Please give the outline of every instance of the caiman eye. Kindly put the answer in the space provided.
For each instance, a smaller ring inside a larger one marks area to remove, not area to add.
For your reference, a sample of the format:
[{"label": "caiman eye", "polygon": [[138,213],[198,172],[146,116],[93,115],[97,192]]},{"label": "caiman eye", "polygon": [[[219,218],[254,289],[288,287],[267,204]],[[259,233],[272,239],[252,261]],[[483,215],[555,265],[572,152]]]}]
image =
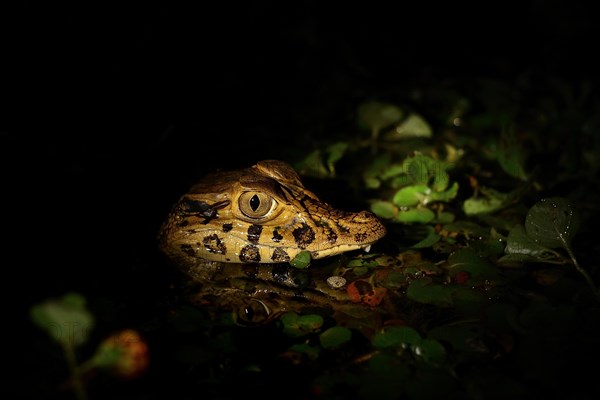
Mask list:
[{"label": "caiman eye", "polygon": [[237,314],[236,323],[243,326],[255,326],[268,321],[271,314],[271,310],[265,303],[260,300],[256,299],[252,299],[248,304],[244,306],[237,310]]},{"label": "caiman eye", "polygon": [[239,198],[239,208],[244,215],[250,218],[263,218],[269,214],[276,204],[272,197],[262,192],[243,192]]}]

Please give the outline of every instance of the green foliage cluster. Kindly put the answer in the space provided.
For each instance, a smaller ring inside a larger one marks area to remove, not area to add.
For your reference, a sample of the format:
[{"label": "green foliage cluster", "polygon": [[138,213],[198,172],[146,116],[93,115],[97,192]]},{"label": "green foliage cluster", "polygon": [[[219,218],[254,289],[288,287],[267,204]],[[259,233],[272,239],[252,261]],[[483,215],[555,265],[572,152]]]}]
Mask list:
[{"label": "green foliage cluster", "polygon": [[[357,131],[370,134],[351,141],[334,142],[321,153],[318,149],[296,165],[303,173],[325,179],[342,179],[362,193],[373,212],[387,224],[389,233],[378,245],[382,253],[352,257],[337,272],[350,280],[360,279],[388,290],[384,304],[396,311],[409,309],[408,313],[385,314],[393,326],[352,328],[369,337],[371,348],[358,389],[372,398],[429,398],[443,395],[446,390],[456,394],[462,384],[469,395],[493,392],[523,394],[530,391],[516,374],[504,374],[493,387],[483,389],[489,377],[472,371],[461,375],[459,369],[497,358],[516,363],[529,356],[526,349],[515,355],[515,341],[529,343],[535,335],[531,330],[543,313],[554,312],[550,303],[567,299],[560,317],[572,321],[583,312],[597,313],[600,297],[596,284],[594,265],[582,266],[571,243],[580,233],[582,214],[591,215],[594,207],[588,193],[556,191],[557,181],[587,186],[595,181],[597,157],[584,158],[585,173],[573,167],[582,163],[575,153],[565,154],[561,137],[551,131],[541,142],[542,132],[550,129],[548,120],[525,120],[516,108],[490,109],[479,115],[470,115],[470,100],[460,98],[443,123],[426,122],[421,115],[397,104],[371,100],[359,105]],[[429,375],[439,390],[417,393],[415,382],[425,385],[418,377]],[[552,120],[552,100],[537,106],[536,112]],[[350,374],[344,382],[319,382],[331,390],[349,384]],[[573,324],[571,329],[581,329],[580,334],[595,336],[593,328]],[[540,154],[558,156],[561,162],[552,164],[548,158],[537,164]],[[555,330],[549,335],[558,342],[571,340]],[[367,383],[376,377],[382,386]],[[537,380],[545,380],[543,367]],[[535,293],[533,300],[523,293]],[[524,280],[535,285],[523,287]],[[587,115],[579,114],[581,120],[589,119]]]}]

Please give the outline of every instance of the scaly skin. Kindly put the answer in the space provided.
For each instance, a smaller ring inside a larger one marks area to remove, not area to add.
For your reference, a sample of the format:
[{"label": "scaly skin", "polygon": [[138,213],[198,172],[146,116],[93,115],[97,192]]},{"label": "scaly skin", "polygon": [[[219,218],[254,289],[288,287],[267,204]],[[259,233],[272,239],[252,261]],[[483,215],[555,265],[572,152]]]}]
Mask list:
[{"label": "scaly skin", "polygon": [[[373,214],[367,211],[352,213],[340,211],[321,201],[302,185],[298,176],[291,166],[281,161],[268,160],[260,162],[250,168],[229,172],[220,172],[209,176],[197,184],[175,205],[159,235],[161,249],[180,265],[195,265],[199,259],[229,263],[277,263],[288,262],[303,250],[309,251],[314,260],[369,246],[385,235],[385,228]],[[258,208],[259,213],[254,213],[251,206],[271,204],[264,213]]]}]

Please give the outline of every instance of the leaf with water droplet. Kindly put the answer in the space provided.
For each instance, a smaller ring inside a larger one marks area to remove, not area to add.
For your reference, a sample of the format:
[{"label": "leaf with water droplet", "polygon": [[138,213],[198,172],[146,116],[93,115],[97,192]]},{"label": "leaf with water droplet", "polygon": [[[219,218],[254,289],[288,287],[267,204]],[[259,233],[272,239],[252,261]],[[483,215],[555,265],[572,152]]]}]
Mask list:
[{"label": "leaf with water droplet", "polygon": [[523,225],[518,225],[514,226],[510,231],[507,240],[507,244],[504,250],[506,255],[497,260],[502,264],[507,264],[527,262],[549,262],[558,263],[565,262],[560,255],[555,251],[537,242],[527,234]]},{"label": "leaf with water droplet", "polygon": [[379,332],[373,337],[372,342],[373,346],[380,349],[400,346],[404,344],[415,345],[421,342],[422,339],[419,333],[412,327],[395,327],[393,326],[384,328],[381,332]]},{"label": "leaf with water droplet", "polygon": [[531,207],[526,217],[525,224],[525,228],[527,235],[540,245],[551,248],[561,247],[566,248],[570,245],[570,241],[576,233],[579,225],[578,217],[576,211],[568,201],[561,197],[555,197],[551,198],[546,198],[541,200]]},{"label": "leaf with water droplet", "polygon": [[424,339],[418,344],[413,347],[413,352],[419,357],[423,359],[426,363],[434,365],[441,365],[446,357],[446,351],[442,344],[436,340],[430,339]]},{"label": "leaf with water droplet", "polygon": [[393,203],[386,201],[376,201],[371,204],[371,211],[381,218],[391,219],[396,215],[397,209]]}]

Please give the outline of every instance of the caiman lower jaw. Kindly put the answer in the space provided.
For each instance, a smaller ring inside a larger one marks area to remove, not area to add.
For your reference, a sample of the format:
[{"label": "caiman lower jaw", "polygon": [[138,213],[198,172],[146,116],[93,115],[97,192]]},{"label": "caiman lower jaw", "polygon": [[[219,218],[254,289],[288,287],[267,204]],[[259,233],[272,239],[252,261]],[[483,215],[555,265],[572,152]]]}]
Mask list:
[{"label": "caiman lower jaw", "polygon": [[372,243],[370,244],[352,245],[346,244],[337,246],[322,250],[317,250],[319,251],[312,252],[313,258],[318,259],[322,258],[336,255],[344,253],[350,251],[358,250],[362,250],[366,252],[370,251]]}]

